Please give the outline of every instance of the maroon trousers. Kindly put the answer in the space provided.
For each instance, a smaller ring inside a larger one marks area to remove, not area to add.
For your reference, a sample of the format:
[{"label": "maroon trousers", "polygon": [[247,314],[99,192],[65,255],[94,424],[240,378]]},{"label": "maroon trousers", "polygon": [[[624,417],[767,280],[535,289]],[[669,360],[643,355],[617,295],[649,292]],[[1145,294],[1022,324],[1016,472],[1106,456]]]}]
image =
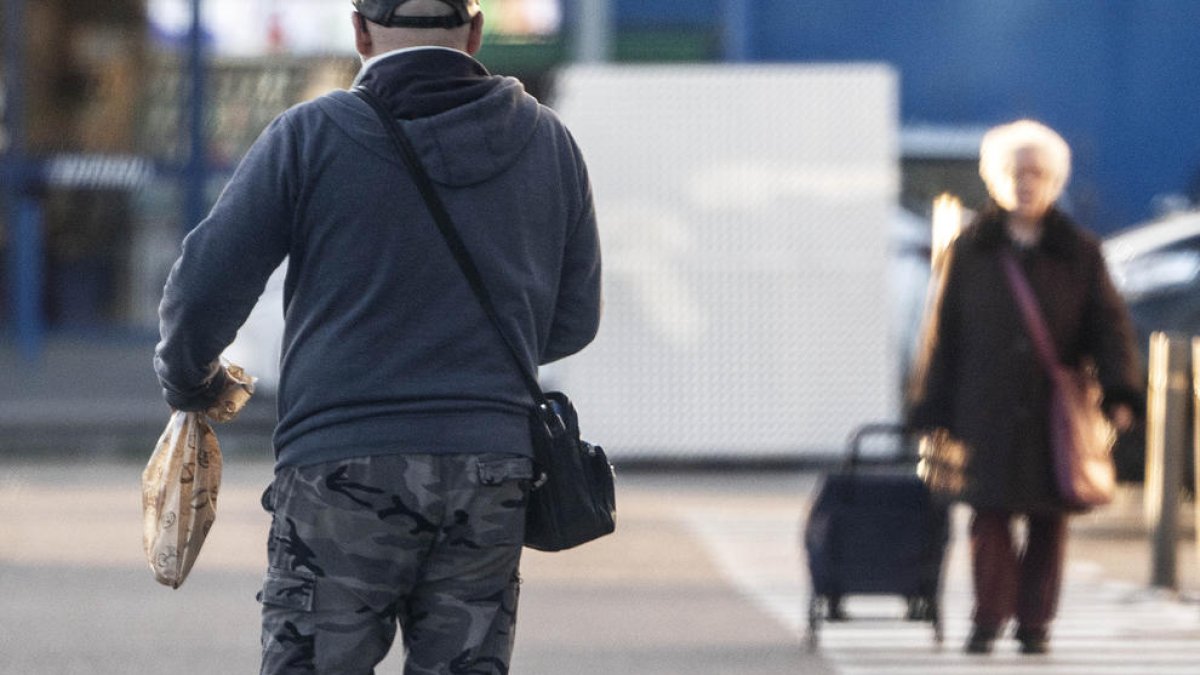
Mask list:
[{"label": "maroon trousers", "polygon": [[1010,617],[1016,616],[1020,631],[1033,634],[1043,633],[1055,615],[1061,586],[1065,554],[1067,516],[1059,514],[1026,514],[1028,535],[1023,550],[1017,551],[1011,527],[1013,519],[1019,514],[995,510],[977,510],[971,524],[971,538],[976,606],[974,616],[974,625],[985,630],[1000,631]]}]

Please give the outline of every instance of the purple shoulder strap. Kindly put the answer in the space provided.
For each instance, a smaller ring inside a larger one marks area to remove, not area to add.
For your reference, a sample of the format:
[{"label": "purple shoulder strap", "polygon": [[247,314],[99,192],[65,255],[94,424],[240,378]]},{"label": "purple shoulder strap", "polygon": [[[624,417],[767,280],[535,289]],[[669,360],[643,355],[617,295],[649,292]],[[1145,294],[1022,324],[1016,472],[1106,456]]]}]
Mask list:
[{"label": "purple shoulder strap", "polygon": [[1035,295],[1016,259],[1009,252],[1003,251],[1000,257],[1008,282],[1023,316],[1026,326],[1039,358],[1048,374],[1052,374],[1061,366],[1047,325],[1043,317]]}]

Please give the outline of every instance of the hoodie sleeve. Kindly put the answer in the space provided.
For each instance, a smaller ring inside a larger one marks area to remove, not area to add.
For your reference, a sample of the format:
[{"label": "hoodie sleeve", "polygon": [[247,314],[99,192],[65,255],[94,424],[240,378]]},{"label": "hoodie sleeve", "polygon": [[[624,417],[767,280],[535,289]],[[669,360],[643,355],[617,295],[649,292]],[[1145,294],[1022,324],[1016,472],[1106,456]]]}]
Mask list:
[{"label": "hoodie sleeve", "polygon": [[214,402],[224,387],[225,376],[217,361],[251,311],[265,287],[268,277],[288,254],[295,196],[296,147],[294,133],[285,115],[270,124],[244,158],[210,213],[183,241],[182,252],[168,276],[159,310],[161,339],[155,350],[154,365],[167,402],[176,410],[202,410]]},{"label": "hoodie sleeve", "polygon": [[543,365],[576,353],[589,344],[597,334],[602,306],[601,291],[601,259],[598,230],[591,188],[584,163],[575,149],[583,190],[579,219],[568,232],[564,253],[562,270],[551,331],[539,362]]}]

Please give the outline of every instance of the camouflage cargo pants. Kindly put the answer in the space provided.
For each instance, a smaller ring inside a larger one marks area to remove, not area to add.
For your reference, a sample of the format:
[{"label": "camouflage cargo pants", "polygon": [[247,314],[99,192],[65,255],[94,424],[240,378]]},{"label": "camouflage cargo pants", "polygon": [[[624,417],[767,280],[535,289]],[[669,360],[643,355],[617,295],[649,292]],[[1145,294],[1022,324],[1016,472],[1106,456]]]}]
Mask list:
[{"label": "camouflage cargo pants", "polygon": [[262,589],[263,673],[313,673],[347,675],[370,673],[389,651],[399,624],[406,654],[404,675],[463,674],[506,675],[514,640],[525,502],[533,465],[527,457],[484,455],[382,455],[281,470],[263,498],[264,507],[274,515],[268,544],[269,566]]}]

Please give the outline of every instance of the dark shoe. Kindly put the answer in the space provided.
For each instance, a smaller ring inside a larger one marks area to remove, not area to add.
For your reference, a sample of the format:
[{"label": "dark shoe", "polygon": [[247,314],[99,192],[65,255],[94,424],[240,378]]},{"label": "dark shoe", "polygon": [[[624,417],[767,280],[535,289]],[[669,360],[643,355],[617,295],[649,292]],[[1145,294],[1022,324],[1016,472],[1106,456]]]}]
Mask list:
[{"label": "dark shoe", "polygon": [[1027,640],[1021,640],[1020,653],[1028,655],[1044,655],[1049,653],[1049,643],[1047,639],[1031,639]]},{"label": "dark shoe", "polygon": [[985,655],[992,652],[993,646],[997,633],[996,629],[989,629],[976,626],[973,630],[964,649],[967,654]]},{"label": "dark shoe", "polygon": [[1049,653],[1049,643],[1046,629],[1031,629],[1019,628],[1016,632],[1016,637],[1020,644],[1020,653],[1028,655],[1043,655]]}]

